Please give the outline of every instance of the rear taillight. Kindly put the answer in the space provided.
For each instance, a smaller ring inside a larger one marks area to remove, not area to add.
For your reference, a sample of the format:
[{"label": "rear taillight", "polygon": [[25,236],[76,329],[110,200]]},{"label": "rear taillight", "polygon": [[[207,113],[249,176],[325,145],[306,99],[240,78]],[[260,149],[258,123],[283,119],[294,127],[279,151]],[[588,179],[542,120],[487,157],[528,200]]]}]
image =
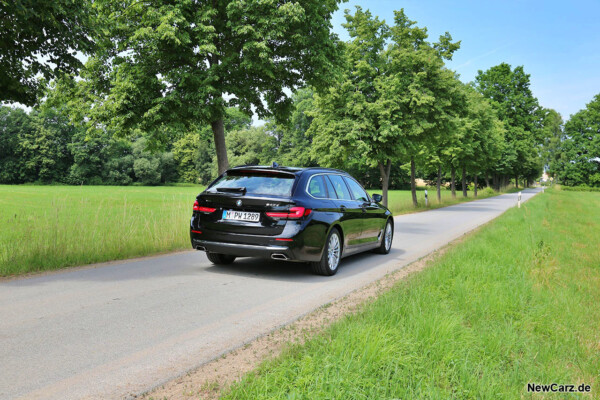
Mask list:
[{"label": "rear taillight", "polygon": [[286,212],[266,212],[266,215],[273,218],[281,218],[296,219],[300,218],[304,216],[308,216],[313,210],[302,207],[292,207]]},{"label": "rear taillight", "polygon": [[197,200],[194,203],[193,207],[193,211],[205,212],[206,213],[211,213],[217,210],[215,208],[200,206]]}]

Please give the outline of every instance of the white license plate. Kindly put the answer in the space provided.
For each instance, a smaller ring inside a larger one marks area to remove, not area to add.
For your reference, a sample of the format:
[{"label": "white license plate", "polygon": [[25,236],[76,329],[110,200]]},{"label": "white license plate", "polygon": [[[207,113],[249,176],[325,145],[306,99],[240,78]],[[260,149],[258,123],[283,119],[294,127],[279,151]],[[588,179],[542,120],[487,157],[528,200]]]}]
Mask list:
[{"label": "white license plate", "polygon": [[234,220],[254,222],[258,222],[260,217],[260,213],[254,212],[248,212],[228,210],[223,210],[222,220]]}]

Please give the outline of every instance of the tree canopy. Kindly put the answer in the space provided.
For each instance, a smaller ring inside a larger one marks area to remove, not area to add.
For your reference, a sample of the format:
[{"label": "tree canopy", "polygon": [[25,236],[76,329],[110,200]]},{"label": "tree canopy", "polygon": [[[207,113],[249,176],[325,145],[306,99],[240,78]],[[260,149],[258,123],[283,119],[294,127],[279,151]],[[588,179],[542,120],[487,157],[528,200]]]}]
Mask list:
[{"label": "tree canopy", "polygon": [[453,113],[458,111],[456,104],[458,83],[453,73],[445,68],[443,60],[451,58],[452,53],[459,48],[459,44],[453,42],[450,34],[444,34],[437,43],[428,43],[426,29],[417,27],[415,22],[408,19],[403,10],[395,12],[394,26],[389,26],[358,6],[354,15],[346,11],[346,24],[351,40],[345,46],[343,69],[336,83],[325,94],[317,97],[317,110],[309,132],[314,136],[313,152],[322,164],[340,167],[355,163],[366,163],[379,168],[382,180],[384,203],[387,203],[387,190],[392,163],[404,161],[417,153],[418,144],[437,130],[444,130]]},{"label": "tree canopy", "polygon": [[[436,182],[439,196],[443,180],[449,180],[454,195],[456,171],[461,172],[464,196],[470,180],[477,189],[479,176],[497,188],[513,182],[528,184],[539,176],[544,165],[566,182],[593,184],[597,181],[597,150],[593,134],[596,99],[564,126],[557,112],[540,107],[530,88],[530,77],[521,65],[514,68],[504,63],[479,72],[474,82],[466,85],[445,64],[461,46],[448,32],[431,42],[427,32],[401,10],[395,12],[393,22],[389,24],[360,7],[344,13],[350,40],[341,43],[331,29],[331,18],[340,0],[311,1],[229,0],[118,2],[111,0],[85,1],[78,8],[69,0],[40,4],[35,0],[21,0],[12,9],[2,2],[0,10],[9,16],[0,23],[6,45],[0,52],[5,100],[37,103],[30,112],[0,107],[0,182],[56,182],[86,184],[159,184],[175,181],[207,183],[230,164],[265,164],[275,161],[285,165],[338,167],[347,170],[368,187],[382,186],[385,202],[388,188],[412,187],[413,204],[417,204],[416,177]],[[263,127],[252,126],[252,113],[267,121]],[[90,52],[82,70],[76,52]]]},{"label": "tree canopy", "polygon": [[106,38],[100,48],[88,62],[83,78],[90,82],[80,86],[95,106],[90,116],[93,122],[104,124],[118,132],[139,128],[147,132],[162,131],[171,126],[190,129],[201,124],[211,125],[220,173],[228,167],[223,121],[226,107],[236,107],[246,114],[254,112],[261,118],[273,116],[278,120],[286,119],[291,109],[289,91],[306,84],[322,87],[328,83],[337,58],[336,36],[331,31],[331,15],[337,8],[339,0],[313,0],[300,2],[263,0],[214,0],[173,2],[166,0],[150,2],[100,0],[96,3],[101,17],[113,21],[106,28]]},{"label": "tree canopy", "polygon": [[93,48],[97,27],[94,10],[90,1],[64,0],[15,0],[9,1],[1,0],[0,8],[0,101],[19,102],[28,105],[34,105],[43,86],[38,78],[39,75],[47,80],[55,78],[62,73],[75,73],[83,64],[77,56],[77,52],[89,53]]},{"label": "tree canopy", "polygon": [[478,91],[491,100],[500,120],[504,123],[506,131],[505,136],[506,142],[497,170],[508,176],[514,176],[518,186],[519,176],[530,177],[541,174],[542,166],[540,159],[541,146],[543,141],[541,128],[542,124],[543,114],[537,99],[533,95],[530,88],[530,75],[525,73],[523,66],[518,66],[513,69],[508,63],[502,63],[485,71],[478,71],[475,82]]},{"label": "tree canopy", "polygon": [[583,185],[600,187],[600,93],[593,98],[586,108],[571,116],[564,127],[564,138],[559,144],[550,163],[550,169],[562,183],[572,186]]}]

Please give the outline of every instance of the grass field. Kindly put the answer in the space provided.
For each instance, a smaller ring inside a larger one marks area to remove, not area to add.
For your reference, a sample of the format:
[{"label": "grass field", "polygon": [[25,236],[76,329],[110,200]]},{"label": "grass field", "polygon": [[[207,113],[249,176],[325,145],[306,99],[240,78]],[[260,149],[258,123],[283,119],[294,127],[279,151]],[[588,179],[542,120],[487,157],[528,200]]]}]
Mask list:
[{"label": "grass field", "polygon": [[35,271],[51,270],[69,266],[127,258],[180,249],[189,248],[189,220],[195,196],[201,191],[201,187],[170,187],[50,186],[0,186],[0,275],[4,276]]},{"label": "grass field", "polygon": [[229,399],[414,399],[508,399],[531,398],[581,398],[572,394],[551,395],[527,393],[527,383],[590,384],[592,390],[584,398],[600,398],[600,204],[600,194],[548,191],[530,200],[520,209],[514,208],[448,251],[424,271],[401,283],[356,314],[337,322],[302,345],[290,345],[281,356],[265,362],[258,370],[248,375],[224,396]]},{"label": "grass field", "polygon": [[[188,225],[194,198],[203,188],[199,186],[126,187],[102,186],[14,186],[0,185],[0,277],[38,271],[51,270],[71,266],[128,258],[190,248]],[[412,206],[410,191],[390,191],[390,207],[395,214],[424,210],[424,191],[419,191],[420,206],[416,209]],[[437,200],[431,200],[429,209],[466,200],[458,192],[458,198],[453,200],[449,191],[443,191],[443,203],[438,205]],[[480,197],[492,196],[494,191],[481,191]],[[430,190],[430,199],[435,197],[435,192]]]}]

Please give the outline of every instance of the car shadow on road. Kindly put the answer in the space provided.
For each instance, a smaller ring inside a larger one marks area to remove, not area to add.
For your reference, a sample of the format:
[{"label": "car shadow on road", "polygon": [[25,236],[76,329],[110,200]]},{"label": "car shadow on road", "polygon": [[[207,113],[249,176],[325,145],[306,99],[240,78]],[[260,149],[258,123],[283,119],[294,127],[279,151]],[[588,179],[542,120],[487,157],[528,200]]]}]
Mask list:
[{"label": "car shadow on road", "polygon": [[395,234],[429,234],[433,233],[432,229],[430,228],[430,224],[409,222],[397,223],[394,230]]},{"label": "car shadow on road", "polygon": [[203,273],[210,273],[243,276],[260,279],[267,279],[298,282],[315,282],[331,279],[342,279],[364,272],[373,267],[400,257],[405,251],[400,249],[392,249],[389,255],[379,255],[368,252],[350,256],[343,259],[336,275],[332,277],[326,277],[313,274],[308,263],[278,261],[274,260],[255,258],[238,258],[233,264],[218,266],[211,264],[201,252],[185,252],[180,254],[152,257],[131,262],[124,261],[102,266],[60,271],[3,282],[0,282],[0,286],[31,286],[46,285],[52,282],[84,281],[105,282],[115,282],[133,280],[167,279],[175,277],[187,276],[191,279],[200,278]]},{"label": "car shadow on road", "polygon": [[203,272],[250,277],[252,278],[310,283],[326,280],[336,280],[343,279],[368,271],[369,269],[399,258],[406,252],[401,249],[392,249],[388,255],[381,255],[368,252],[353,255],[342,259],[339,269],[336,275],[328,277],[313,274],[308,263],[296,262],[289,262],[266,259],[252,258],[238,258],[234,263],[227,265],[212,265],[202,269]]}]

